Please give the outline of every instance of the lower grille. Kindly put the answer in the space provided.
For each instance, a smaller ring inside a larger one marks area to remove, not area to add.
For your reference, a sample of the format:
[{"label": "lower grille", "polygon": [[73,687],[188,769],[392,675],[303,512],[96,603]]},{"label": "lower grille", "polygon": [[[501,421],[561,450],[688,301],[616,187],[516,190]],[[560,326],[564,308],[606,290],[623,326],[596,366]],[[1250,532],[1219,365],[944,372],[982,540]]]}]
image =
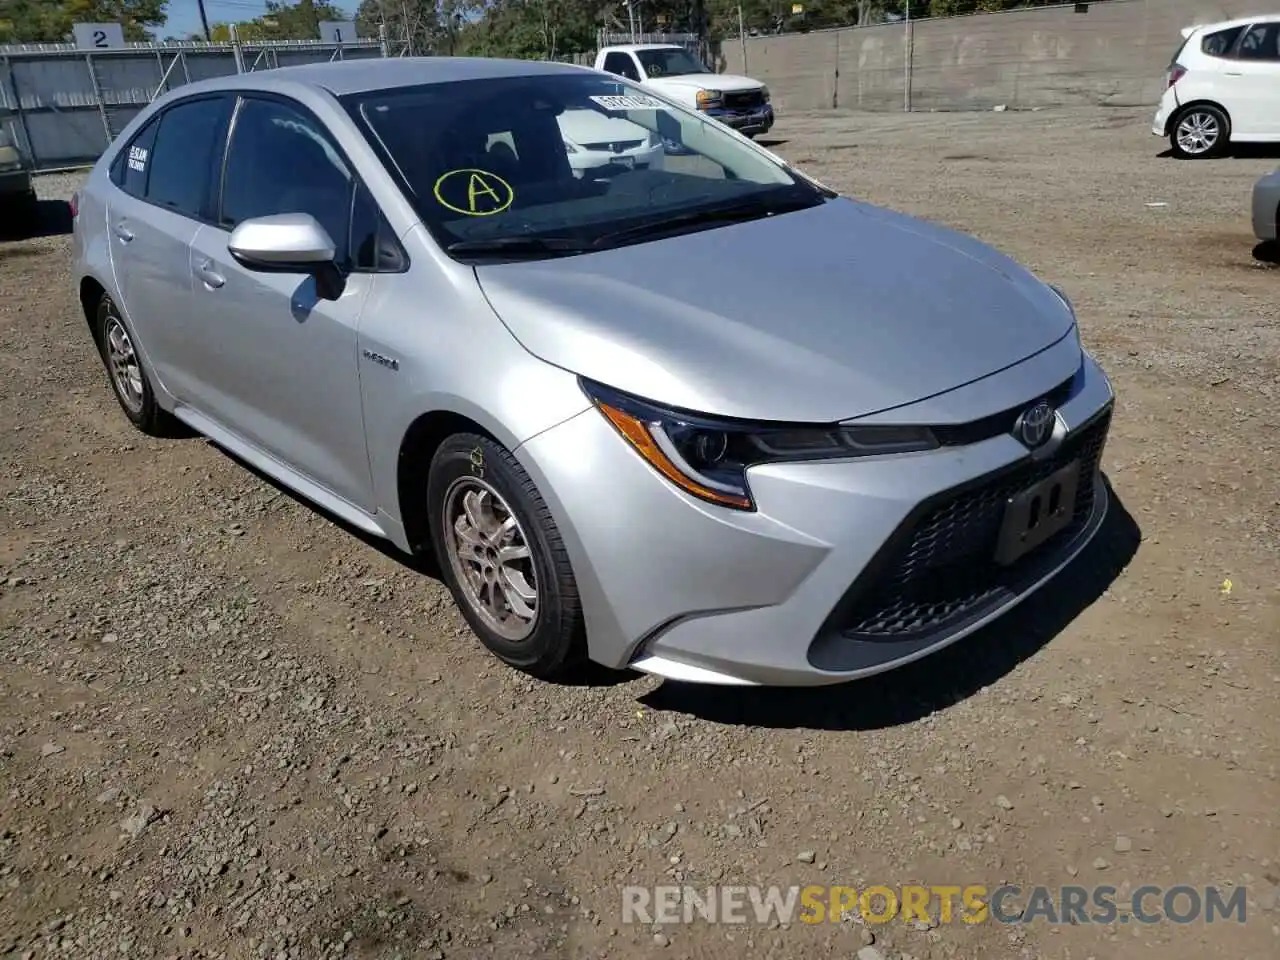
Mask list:
[{"label": "lower grille", "polygon": [[645,142],[642,140],[635,140],[589,143],[583,144],[588,150],[599,151],[614,153],[621,153],[625,151],[638,148]]},{"label": "lower grille", "polygon": [[748,110],[756,108],[763,104],[763,95],[760,90],[733,92],[723,94],[723,101],[725,108],[736,110]]},{"label": "lower grille", "polygon": [[[1017,596],[1054,566],[1062,548],[1071,542],[1089,522],[1094,503],[1094,475],[1099,465],[1111,418],[1110,410],[1066,439],[1058,451],[1044,461],[1025,463],[925,506],[925,513],[904,523],[868,567],[833,614],[832,627],[847,638],[866,641],[907,640],[948,632]],[[1078,457],[1081,470],[1072,523],[1010,566],[1000,566],[994,558],[1006,501],[1033,483],[1044,479]]]}]

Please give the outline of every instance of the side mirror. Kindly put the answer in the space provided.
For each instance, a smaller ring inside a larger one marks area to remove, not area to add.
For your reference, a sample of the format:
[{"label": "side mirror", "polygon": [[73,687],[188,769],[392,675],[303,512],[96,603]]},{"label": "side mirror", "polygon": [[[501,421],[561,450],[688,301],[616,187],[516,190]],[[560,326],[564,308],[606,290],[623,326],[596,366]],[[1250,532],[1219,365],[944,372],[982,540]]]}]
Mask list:
[{"label": "side mirror", "polygon": [[310,213],[289,213],[254,218],[243,221],[234,229],[228,241],[228,251],[246,269],[261,272],[300,273],[314,276],[317,286],[317,293],[322,299],[337,300],[345,287],[345,278],[335,262],[336,245],[324,228]]}]

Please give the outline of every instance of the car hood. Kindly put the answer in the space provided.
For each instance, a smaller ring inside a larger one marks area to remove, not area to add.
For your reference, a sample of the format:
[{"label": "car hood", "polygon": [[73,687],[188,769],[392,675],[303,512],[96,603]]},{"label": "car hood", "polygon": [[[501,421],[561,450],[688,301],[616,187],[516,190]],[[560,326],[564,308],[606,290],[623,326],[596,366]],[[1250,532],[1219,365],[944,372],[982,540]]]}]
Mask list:
[{"label": "car hood", "polygon": [[668,405],[716,415],[763,420],[829,422],[870,414],[939,394],[1004,369],[1052,345],[1070,331],[1074,317],[1052,289],[1010,259],[966,235],[843,197],[810,209],[589,254],[532,262],[480,265],[475,270],[488,300],[514,336],[536,357],[593,380]]},{"label": "car hood", "polygon": [[725,74],[704,73],[702,74],[682,74],[671,76],[650,78],[648,82],[662,86],[693,89],[713,89],[725,92],[734,92],[760,89],[763,85],[760,81],[741,76]]}]

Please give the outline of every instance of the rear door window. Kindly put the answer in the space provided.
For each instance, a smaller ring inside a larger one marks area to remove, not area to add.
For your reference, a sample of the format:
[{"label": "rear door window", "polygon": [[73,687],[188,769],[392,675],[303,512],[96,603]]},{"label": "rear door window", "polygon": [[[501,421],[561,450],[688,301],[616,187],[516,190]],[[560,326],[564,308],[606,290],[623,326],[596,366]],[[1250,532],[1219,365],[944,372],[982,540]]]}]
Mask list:
[{"label": "rear door window", "polygon": [[1238,47],[1237,58],[1245,60],[1280,61],[1280,23],[1254,24],[1243,36]]},{"label": "rear door window", "polygon": [[1208,56],[1223,58],[1229,57],[1234,46],[1244,27],[1242,25],[1228,28],[1205,35],[1201,43],[1201,51]]}]

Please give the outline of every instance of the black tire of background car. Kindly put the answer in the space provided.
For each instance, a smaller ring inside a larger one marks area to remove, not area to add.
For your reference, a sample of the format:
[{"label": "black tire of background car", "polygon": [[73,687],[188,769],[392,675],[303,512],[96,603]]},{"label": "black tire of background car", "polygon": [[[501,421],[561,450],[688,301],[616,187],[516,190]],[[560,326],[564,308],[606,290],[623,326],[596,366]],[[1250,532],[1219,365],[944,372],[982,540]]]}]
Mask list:
[{"label": "black tire of background car", "polygon": [[[435,452],[428,474],[427,495],[432,541],[439,567],[461,613],[484,646],[506,664],[538,678],[551,681],[568,679],[586,660],[585,626],[576,581],[556,523],[532,479],[509,451],[487,437],[464,433],[448,437]],[[453,571],[441,527],[444,499],[451,484],[460,477],[476,475],[478,460],[485,479],[504,499],[525,532],[537,580],[538,608],[534,632],[524,640],[512,643],[493,632],[473,611]]]},{"label": "black tire of background car", "polygon": [[[142,403],[139,411],[133,412],[125,402],[112,375],[107,350],[105,331],[108,318],[114,315],[119,318],[118,309],[108,294],[103,294],[98,305],[94,330],[94,335],[111,390],[122,410],[134,426],[146,435],[156,437],[174,437],[182,434],[182,429],[178,421],[157,404],[150,381],[149,372],[138,354],[138,361],[142,376]],[[139,350],[135,340],[134,347],[135,353]]]},{"label": "black tire of background car", "polygon": [[[1173,155],[1180,159],[1210,159],[1221,157],[1228,150],[1230,141],[1230,122],[1225,111],[1211,104],[1191,104],[1178,112],[1171,121],[1169,137]],[[1199,112],[1210,114],[1216,119],[1220,132],[1218,139],[1208,150],[1197,154],[1184,152],[1177,139],[1177,127],[1187,114]]]}]

